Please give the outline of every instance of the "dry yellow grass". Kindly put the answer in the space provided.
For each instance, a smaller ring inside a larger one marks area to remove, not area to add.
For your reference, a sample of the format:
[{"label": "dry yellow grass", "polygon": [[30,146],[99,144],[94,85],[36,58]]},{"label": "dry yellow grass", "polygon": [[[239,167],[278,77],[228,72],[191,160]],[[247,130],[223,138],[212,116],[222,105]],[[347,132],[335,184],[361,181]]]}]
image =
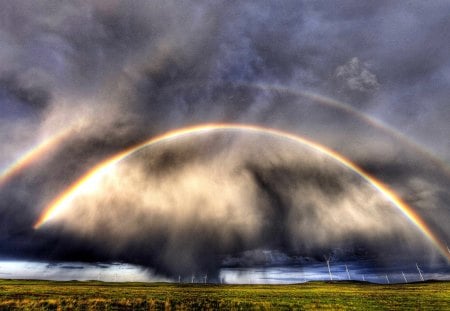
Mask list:
[{"label": "dry yellow grass", "polygon": [[120,310],[215,310],[219,309],[234,310],[292,310],[402,310],[450,310],[450,282],[428,282],[408,284],[382,285],[362,283],[342,282],[333,283],[319,282],[291,285],[233,285],[146,283],[65,282],[26,281],[2,280],[0,284],[0,310]]}]

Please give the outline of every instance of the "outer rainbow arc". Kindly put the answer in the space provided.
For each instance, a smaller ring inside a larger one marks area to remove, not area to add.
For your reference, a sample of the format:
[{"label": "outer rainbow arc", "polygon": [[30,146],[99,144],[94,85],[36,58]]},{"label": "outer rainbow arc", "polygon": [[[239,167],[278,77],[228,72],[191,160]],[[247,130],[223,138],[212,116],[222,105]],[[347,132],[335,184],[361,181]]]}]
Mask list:
[{"label": "outer rainbow arc", "polygon": [[65,205],[77,195],[77,191],[81,188],[83,184],[98,174],[104,172],[126,157],[139,150],[148,146],[159,142],[181,137],[185,135],[196,134],[204,132],[222,130],[242,130],[268,134],[291,140],[297,142],[322,153],[332,158],[337,161],[342,165],[352,170],[363,178],[382,194],[413,224],[421,231],[424,235],[439,251],[450,263],[450,254],[447,250],[446,244],[438,238],[419,215],[391,189],[382,182],[371,176],[355,164],[341,155],[329,148],[307,139],[290,133],[279,130],[261,127],[256,125],[236,124],[203,124],[170,131],[127,149],[109,158],[98,164],[50,203],[41,215],[34,226],[34,229],[38,229],[46,222],[55,216],[63,210]]},{"label": "outer rainbow arc", "polygon": [[411,148],[417,153],[431,161],[435,165],[439,167],[447,177],[450,177],[450,168],[448,164],[438,157],[416,142],[410,139],[401,132],[389,125],[376,118],[367,115],[340,101],[318,94],[306,91],[299,92],[299,94],[314,100],[331,105],[361,119],[370,125],[382,131],[405,144]]},{"label": "outer rainbow arc", "polygon": [[306,97],[320,104],[337,109],[361,120],[392,137],[400,141],[428,160],[441,169],[441,170],[446,176],[450,178],[450,167],[448,164],[421,145],[410,139],[404,134],[395,128],[376,118],[368,115],[346,103],[308,90],[298,90],[278,84],[256,83],[250,83],[246,82],[238,83],[233,82],[232,84],[242,85],[242,86],[264,90],[279,92],[282,92],[296,96]]},{"label": "outer rainbow arc", "polygon": [[[429,151],[424,147],[409,138],[404,134],[394,127],[353,107],[349,104],[309,90],[301,90],[278,84],[271,84],[260,82],[255,83],[249,82],[227,82],[232,85],[241,86],[274,92],[279,92],[301,97],[308,98],[322,105],[334,108],[353,116],[366,123],[399,140],[419,154],[428,159],[435,165],[439,167],[449,178],[450,176],[450,166],[444,161]],[[206,81],[199,80],[194,82],[186,83],[179,83],[179,86],[189,85],[196,85],[206,83]]]},{"label": "outer rainbow arc", "polygon": [[46,153],[53,147],[62,141],[70,132],[72,128],[67,128],[60,131],[54,135],[48,138],[39,144],[38,144],[32,148],[13,163],[6,168],[0,175],[0,187],[4,185],[7,181],[23,169],[30,165],[40,157]]}]

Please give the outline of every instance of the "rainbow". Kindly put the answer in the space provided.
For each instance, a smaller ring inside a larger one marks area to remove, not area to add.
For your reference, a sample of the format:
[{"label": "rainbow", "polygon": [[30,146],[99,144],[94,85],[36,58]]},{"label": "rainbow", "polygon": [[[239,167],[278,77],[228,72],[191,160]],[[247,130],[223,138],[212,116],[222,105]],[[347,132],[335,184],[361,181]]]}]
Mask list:
[{"label": "rainbow", "polygon": [[450,262],[450,254],[445,243],[440,240],[427,225],[423,219],[389,187],[367,173],[362,169],[352,162],[336,152],[322,145],[303,137],[279,130],[261,127],[262,126],[239,124],[204,124],[173,130],[122,151],[107,159],[97,165],[52,201],[43,212],[35,224],[33,229],[38,229],[45,223],[53,218],[67,208],[69,202],[74,198],[81,187],[87,182],[107,171],[119,162],[135,152],[154,144],[161,142],[179,138],[189,135],[213,132],[214,131],[243,131],[267,134],[296,142],[322,153],[332,158],[337,161],[343,166],[350,169],[360,176],[368,182],[397,208],[410,222],[421,231],[426,238],[435,246],[446,259]]},{"label": "rainbow", "polygon": [[0,187],[6,183],[14,176],[26,168],[49,151],[61,142],[67,137],[71,130],[71,128],[66,128],[49,137],[35,145],[21,156],[14,162],[4,169],[0,174]]},{"label": "rainbow", "polygon": [[[338,110],[358,119],[388,135],[400,141],[401,143],[410,148],[416,153],[429,161],[439,168],[441,172],[450,178],[450,165],[435,155],[419,144],[413,141],[395,128],[383,122],[356,109],[349,104],[337,100],[320,94],[305,90],[299,90],[277,84],[271,84],[259,82],[255,83],[249,82],[227,82],[231,85],[257,89],[264,91],[284,93],[298,97],[302,97],[307,98],[323,106],[333,108]],[[195,85],[209,83],[206,81],[192,81],[187,83],[185,82],[170,86],[170,88],[177,87],[190,87]]]},{"label": "rainbow", "polygon": [[268,91],[291,94],[291,95],[304,97],[314,101],[322,105],[329,106],[344,112],[365,122],[371,126],[400,141],[405,145],[411,148],[415,152],[428,160],[436,166],[448,177],[450,177],[450,166],[444,161],[433,154],[422,146],[412,140],[396,129],[389,125],[354,108],[350,105],[340,101],[315,93],[308,91],[296,90],[280,85],[274,84],[254,83],[256,84],[247,83],[242,84],[242,85]]}]

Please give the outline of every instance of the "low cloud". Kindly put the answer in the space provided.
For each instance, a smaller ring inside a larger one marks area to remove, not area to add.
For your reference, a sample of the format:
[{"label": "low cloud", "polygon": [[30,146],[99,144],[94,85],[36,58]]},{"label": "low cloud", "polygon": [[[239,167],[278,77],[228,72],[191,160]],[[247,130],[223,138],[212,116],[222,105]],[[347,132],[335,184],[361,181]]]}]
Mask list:
[{"label": "low cloud", "polygon": [[342,88],[352,91],[360,92],[365,93],[370,93],[376,91],[380,86],[378,81],[376,75],[370,72],[366,65],[362,63],[357,57],[353,58],[343,65],[337,67],[335,71],[335,76],[337,80],[342,86]]}]

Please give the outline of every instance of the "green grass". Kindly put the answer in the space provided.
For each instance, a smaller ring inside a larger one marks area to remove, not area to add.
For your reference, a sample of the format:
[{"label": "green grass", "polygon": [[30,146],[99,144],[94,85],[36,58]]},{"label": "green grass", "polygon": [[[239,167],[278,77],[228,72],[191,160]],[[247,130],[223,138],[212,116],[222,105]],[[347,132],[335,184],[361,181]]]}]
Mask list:
[{"label": "green grass", "polygon": [[219,309],[234,310],[292,310],[313,310],[317,309],[342,310],[450,310],[450,282],[430,282],[389,285],[349,282],[328,283],[324,282],[312,282],[294,285],[221,285],[199,284],[135,283],[71,282],[57,282],[24,280],[0,280],[0,310],[12,310],[16,309],[29,310],[195,310]]}]

